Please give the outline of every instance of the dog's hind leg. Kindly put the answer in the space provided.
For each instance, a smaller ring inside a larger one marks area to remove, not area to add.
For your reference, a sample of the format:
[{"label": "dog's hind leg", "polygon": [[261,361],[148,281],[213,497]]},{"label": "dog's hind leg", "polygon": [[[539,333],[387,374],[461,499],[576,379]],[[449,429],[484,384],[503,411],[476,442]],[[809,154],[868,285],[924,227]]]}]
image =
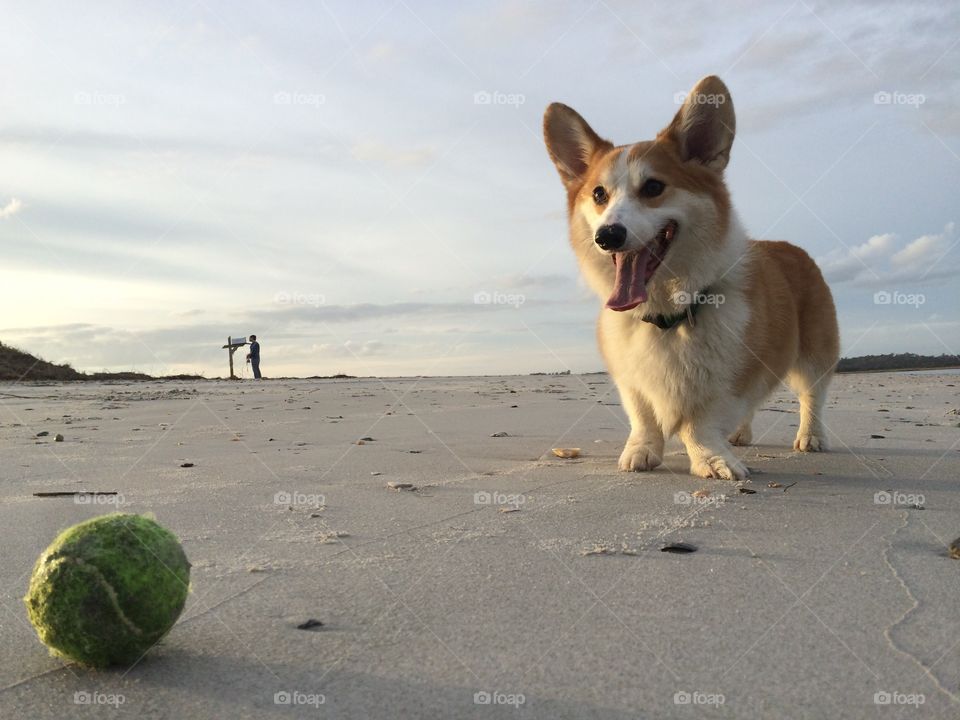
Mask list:
[{"label": "dog's hind leg", "polygon": [[798,355],[787,375],[787,382],[798,395],[800,406],[800,422],[793,448],[806,453],[827,450],[826,433],[823,417],[828,388],[839,358],[839,335],[834,304],[829,290],[816,266],[807,258],[810,265],[808,271],[807,296],[799,309],[799,323],[800,341]]},{"label": "dog's hind leg", "polygon": [[741,423],[735,432],[730,435],[728,439],[732,446],[746,446],[752,444],[752,426],[753,412],[751,412]]},{"label": "dog's hind leg", "polygon": [[828,388],[833,372],[832,367],[818,375],[806,369],[794,369],[788,377],[789,384],[797,394],[800,405],[800,421],[798,431],[793,446],[795,450],[806,452],[823,451],[827,449],[826,434],[822,419]]}]

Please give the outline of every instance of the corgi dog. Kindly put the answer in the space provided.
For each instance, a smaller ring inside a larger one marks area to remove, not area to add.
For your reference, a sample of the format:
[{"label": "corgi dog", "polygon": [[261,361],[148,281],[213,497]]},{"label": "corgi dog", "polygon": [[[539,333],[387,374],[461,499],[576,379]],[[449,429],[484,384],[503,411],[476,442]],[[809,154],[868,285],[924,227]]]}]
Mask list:
[{"label": "corgi dog", "polygon": [[662,463],[665,437],[678,434],[686,448],[692,475],[742,481],[750,474],[731,446],[750,444],[752,414],[783,380],[798,394],[801,415],[793,449],[807,452],[827,449],[822,414],[829,384],[838,360],[839,336],[833,297],[816,264],[804,250],[785,242],[750,240],[733,207],[724,177],[734,137],[735,117],[730,93],[719,77],[707,76],[696,84],[671,122],[654,140],[617,146],[599,136],[575,110],[558,102],[550,105],[544,115],[545,144],[567,191],[570,240],[585,280],[603,302],[597,326],[600,349],[632,427],[618,463],[621,471],[649,471]]}]

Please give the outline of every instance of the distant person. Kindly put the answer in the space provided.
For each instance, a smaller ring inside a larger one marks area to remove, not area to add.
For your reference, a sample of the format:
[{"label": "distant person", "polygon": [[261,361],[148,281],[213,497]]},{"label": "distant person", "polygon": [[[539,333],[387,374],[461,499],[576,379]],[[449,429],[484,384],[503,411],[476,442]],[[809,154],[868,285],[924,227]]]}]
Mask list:
[{"label": "distant person", "polygon": [[255,379],[261,379],[260,364],[260,344],[258,343],[256,335],[250,335],[249,338],[250,346],[250,350],[246,357],[248,363],[251,365],[253,373]]}]

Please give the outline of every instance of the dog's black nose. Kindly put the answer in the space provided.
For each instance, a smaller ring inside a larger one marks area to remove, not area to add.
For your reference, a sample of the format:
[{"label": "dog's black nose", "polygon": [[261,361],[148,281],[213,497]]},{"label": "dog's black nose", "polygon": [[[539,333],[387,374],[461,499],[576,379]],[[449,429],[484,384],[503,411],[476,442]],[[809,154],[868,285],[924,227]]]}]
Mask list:
[{"label": "dog's black nose", "polygon": [[616,250],[620,248],[625,244],[627,231],[624,225],[617,223],[601,226],[596,232],[595,241],[603,250]]}]

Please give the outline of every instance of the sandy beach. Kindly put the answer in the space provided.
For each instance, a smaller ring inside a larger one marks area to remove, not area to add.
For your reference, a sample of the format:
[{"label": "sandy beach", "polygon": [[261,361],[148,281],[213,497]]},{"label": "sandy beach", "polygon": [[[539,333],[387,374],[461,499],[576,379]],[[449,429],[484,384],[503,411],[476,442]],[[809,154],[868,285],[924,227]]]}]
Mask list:
[{"label": "sandy beach", "polygon": [[[950,559],[946,546],[960,534],[958,373],[886,373],[837,376],[826,417],[833,449],[829,454],[797,454],[790,449],[798,418],[794,396],[780,391],[756,415],[753,446],[736,450],[754,473],[739,485],[690,477],[681,444],[670,440],[664,466],[649,474],[618,474],[615,464],[628,428],[607,375],[218,382],[11,384],[0,386],[0,529],[0,621],[5,649],[0,660],[0,716],[60,719],[111,714],[149,718],[468,718],[877,717],[955,718],[960,712],[960,619],[956,603],[960,560]],[[37,554],[67,525],[114,510],[150,514],[180,537],[193,567],[191,593],[181,620],[165,640],[129,670],[91,672],[49,656],[28,623],[21,599]],[[99,497],[36,497],[33,493],[80,490],[118,493]],[[558,459],[551,448],[581,448],[580,458]],[[681,541],[696,548],[688,554],[660,551]]]}]

